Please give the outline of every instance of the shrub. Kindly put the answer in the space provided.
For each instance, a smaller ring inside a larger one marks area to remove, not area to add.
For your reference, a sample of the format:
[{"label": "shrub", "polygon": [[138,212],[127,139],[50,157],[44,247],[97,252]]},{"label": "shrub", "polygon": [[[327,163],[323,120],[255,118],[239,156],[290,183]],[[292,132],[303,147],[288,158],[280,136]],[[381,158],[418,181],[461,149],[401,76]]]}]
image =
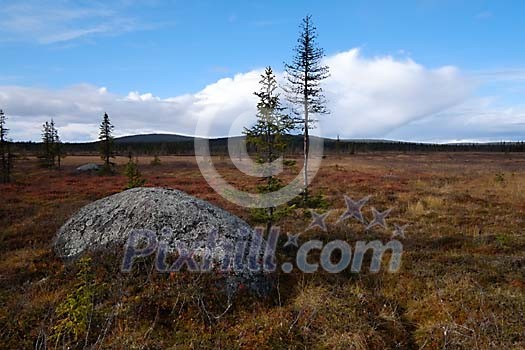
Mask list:
[{"label": "shrub", "polygon": [[126,188],[127,189],[135,188],[144,185],[144,184],[146,180],[142,178],[142,176],[138,168],[138,163],[131,158],[130,159],[126,166],[125,173],[128,179],[128,182]]},{"label": "shrub", "polygon": [[155,155],[153,159],[150,163],[151,166],[157,166],[161,165],[161,160],[158,155]]},{"label": "shrub", "polygon": [[306,200],[302,197],[296,197],[289,203],[299,208],[318,209],[328,209],[329,205],[328,201],[322,193],[314,195],[315,194],[309,194]]},{"label": "shrub", "polygon": [[495,182],[502,185],[505,183],[505,175],[502,173],[496,173],[495,178]]},{"label": "shrub", "polygon": [[91,258],[83,258],[78,261],[79,270],[76,276],[77,280],[74,289],[56,309],[55,313],[58,319],[55,325],[52,329],[50,340],[55,343],[55,348],[57,348],[60,341],[64,343],[76,342],[85,335],[88,329],[90,316],[92,312],[93,307],[94,289],[93,278],[90,267],[91,262]]},{"label": "shrub", "polygon": [[283,160],[283,165],[287,166],[292,167],[296,165],[296,161],[294,160]]}]

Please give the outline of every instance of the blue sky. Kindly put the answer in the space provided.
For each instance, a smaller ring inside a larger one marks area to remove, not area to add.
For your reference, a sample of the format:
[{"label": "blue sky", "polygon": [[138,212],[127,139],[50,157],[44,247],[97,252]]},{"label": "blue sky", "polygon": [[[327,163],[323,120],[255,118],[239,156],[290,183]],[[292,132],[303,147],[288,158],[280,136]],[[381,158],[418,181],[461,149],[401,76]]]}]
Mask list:
[{"label": "blue sky", "polygon": [[[107,110],[121,125],[119,133],[152,132],[178,132],[193,134],[191,118],[208,118],[220,136],[232,131],[221,109],[234,114],[250,114],[253,100],[247,95],[235,91],[256,88],[256,72],[270,64],[278,72],[282,71],[284,61],[291,59],[300,20],[306,13],[312,14],[319,31],[319,43],[334,66],[335,77],[326,90],[334,106],[331,121],[321,125],[327,137],[342,132],[344,137],[370,137],[430,141],[522,139],[525,121],[525,47],[523,43],[525,2],[517,1],[255,1],[64,1],[20,1],[0,0],[0,105],[10,117],[13,139],[38,139],[40,122],[53,116],[67,141],[81,141],[96,137],[96,128],[101,112]],[[205,111],[199,106],[242,98],[247,100],[236,105],[219,106]],[[403,86],[399,95],[383,96],[397,86]],[[384,106],[370,115],[367,103],[373,106]],[[426,105],[411,109],[410,99]],[[365,125],[367,119],[380,123],[375,128]],[[231,91],[231,96],[219,95],[224,91]],[[382,86],[382,74],[389,77]],[[374,76],[373,84],[367,79]],[[133,110],[142,111],[135,116]]]}]

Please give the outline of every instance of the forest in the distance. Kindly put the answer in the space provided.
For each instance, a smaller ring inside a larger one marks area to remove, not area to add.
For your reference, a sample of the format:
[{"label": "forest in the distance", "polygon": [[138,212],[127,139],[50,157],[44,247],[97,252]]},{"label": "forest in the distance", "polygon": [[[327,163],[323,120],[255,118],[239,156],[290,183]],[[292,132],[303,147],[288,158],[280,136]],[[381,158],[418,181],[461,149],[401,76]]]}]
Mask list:
[{"label": "forest in the distance", "polygon": [[[523,141],[517,142],[463,143],[452,143],[440,144],[407,142],[399,141],[367,139],[336,139],[324,138],[324,154],[349,154],[373,152],[500,152],[504,153],[525,151],[525,145]],[[135,155],[194,155],[194,137],[172,134],[147,134],[120,137],[115,139],[115,152],[126,157],[130,152]],[[66,155],[87,154],[99,154],[99,141],[95,142],[73,143],[62,143],[63,151]],[[13,147],[17,152],[27,155],[38,155],[42,148],[42,142],[14,142]],[[299,155],[302,151],[302,135],[288,135],[286,139],[287,147],[287,153],[291,155]],[[209,139],[211,154],[219,155],[228,153],[228,137]],[[251,146],[247,145],[249,152]]]}]

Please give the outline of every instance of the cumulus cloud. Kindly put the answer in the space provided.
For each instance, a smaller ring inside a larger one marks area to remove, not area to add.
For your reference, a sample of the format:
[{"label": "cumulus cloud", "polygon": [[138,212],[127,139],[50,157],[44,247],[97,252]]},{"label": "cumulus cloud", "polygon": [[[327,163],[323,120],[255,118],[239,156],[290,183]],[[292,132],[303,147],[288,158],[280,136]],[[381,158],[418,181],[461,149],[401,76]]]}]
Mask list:
[{"label": "cumulus cloud", "polygon": [[195,94],[189,94],[163,99],[149,93],[142,94],[134,91],[125,96],[112,93],[105,87],[99,87],[87,84],[81,84],[58,90],[29,87],[11,86],[0,86],[0,105],[9,117],[10,135],[15,140],[39,140],[41,123],[53,117],[64,141],[75,141],[96,140],[98,129],[97,124],[106,111],[116,126],[115,135],[158,132],[177,133],[191,135],[195,133],[196,122],[200,117],[212,124],[209,132],[200,136],[223,136],[228,134],[233,116],[254,115],[256,100],[252,93],[257,87],[260,71],[255,71],[244,74],[239,74],[232,78],[222,79]]},{"label": "cumulus cloud", "polygon": [[[409,59],[400,60],[390,57],[367,58],[362,56],[357,48],[326,57],[326,64],[330,66],[331,76],[324,84],[330,115],[320,117],[320,127],[317,132],[324,136],[347,138],[377,138],[394,137],[402,139],[420,140],[436,137],[421,128],[433,127],[447,134],[437,138],[446,139],[476,134],[504,133],[507,128],[516,128],[517,122],[523,115],[519,110],[509,110],[502,114],[500,109],[491,111],[490,103],[468,105],[474,87],[471,81],[456,68],[447,66],[434,69],[429,69]],[[116,135],[156,132],[178,133],[194,136],[198,119],[210,126],[198,136],[213,136],[239,135],[243,128],[254,121],[256,98],[253,94],[257,89],[262,68],[219,80],[192,94],[186,94],[163,99],[148,92],[144,93],[133,91],[126,95],[115,94],[105,87],[82,84],[58,90],[31,87],[11,86],[0,86],[0,105],[10,117],[11,138],[22,140],[38,140],[40,125],[44,120],[53,117],[65,141],[82,141],[96,139],[100,119],[104,112],[108,113],[116,126]],[[283,82],[283,73],[277,73],[279,80]],[[450,122],[452,126],[448,129],[442,125]],[[483,116],[478,111],[486,111]],[[497,131],[495,125],[501,125]]]},{"label": "cumulus cloud", "polygon": [[455,67],[447,66],[436,69],[427,69],[411,60],[396,60],[390,56],[370,59],[361,57],[358,48],[326,58],[326,64],[330,67],[331,77],[327,80],[325,89],[332,115],[327,117],[322,123],[323,131],[329,135],[336,133],[349,137],[379,137],[414,120],[439,112],[463,101],[469,96],[472,88],[471,84]]}]

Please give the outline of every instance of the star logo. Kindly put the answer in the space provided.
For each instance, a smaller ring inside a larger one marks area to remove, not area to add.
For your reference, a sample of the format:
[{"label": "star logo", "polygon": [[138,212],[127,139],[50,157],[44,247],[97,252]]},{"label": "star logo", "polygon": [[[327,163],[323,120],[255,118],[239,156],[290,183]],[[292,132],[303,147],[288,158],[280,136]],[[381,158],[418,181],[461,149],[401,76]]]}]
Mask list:
[{"label": "star logo", "polygon": [[345,195],[344,197],[347,209],[339,218],[337,222],[338,223],[350,217],[356,218],[358,220],[362,223],[366,222],[365,221],[361,211],[362,207],[367,203],[371,196],[367,196],[357,201],[352,200],[351,198]]},{"label": "star logo", "polygon": [[298,239],[300,235],[300,233],[294,235],[289,233],[287,233],[287,242],[282,246],[285,248],[291,245],[298,247],[299,246],[298,241]]},{"label": "star logo", "polygon": [[325,232],[327,232],[326,222],[325,221],[330,212],[330,211],[326,213],[322,214],[319,214],[312,210],[310,211],[313,219],[309,226],[306,228],[306,232],[307,231],[316,227],[318,227]]},{"label": "star logo", "polygon": [[368,230],[373,227],[377,225],[382,227],[386,229],[387,225],[385,219],[388,216],[392,209],[390,208],[382,212],[380,212],[373,207],[372,206],[373,219],[368,225],[365,230]]},{"label": "star logo", "polygon": [[407,224],[403,226],[397,225],[399,224],[394,224],[394,229],[392,232],[392,238],[399,237],[404,239],[406,238],[405,233],[406,228],[410,225],[408,224]]}]

